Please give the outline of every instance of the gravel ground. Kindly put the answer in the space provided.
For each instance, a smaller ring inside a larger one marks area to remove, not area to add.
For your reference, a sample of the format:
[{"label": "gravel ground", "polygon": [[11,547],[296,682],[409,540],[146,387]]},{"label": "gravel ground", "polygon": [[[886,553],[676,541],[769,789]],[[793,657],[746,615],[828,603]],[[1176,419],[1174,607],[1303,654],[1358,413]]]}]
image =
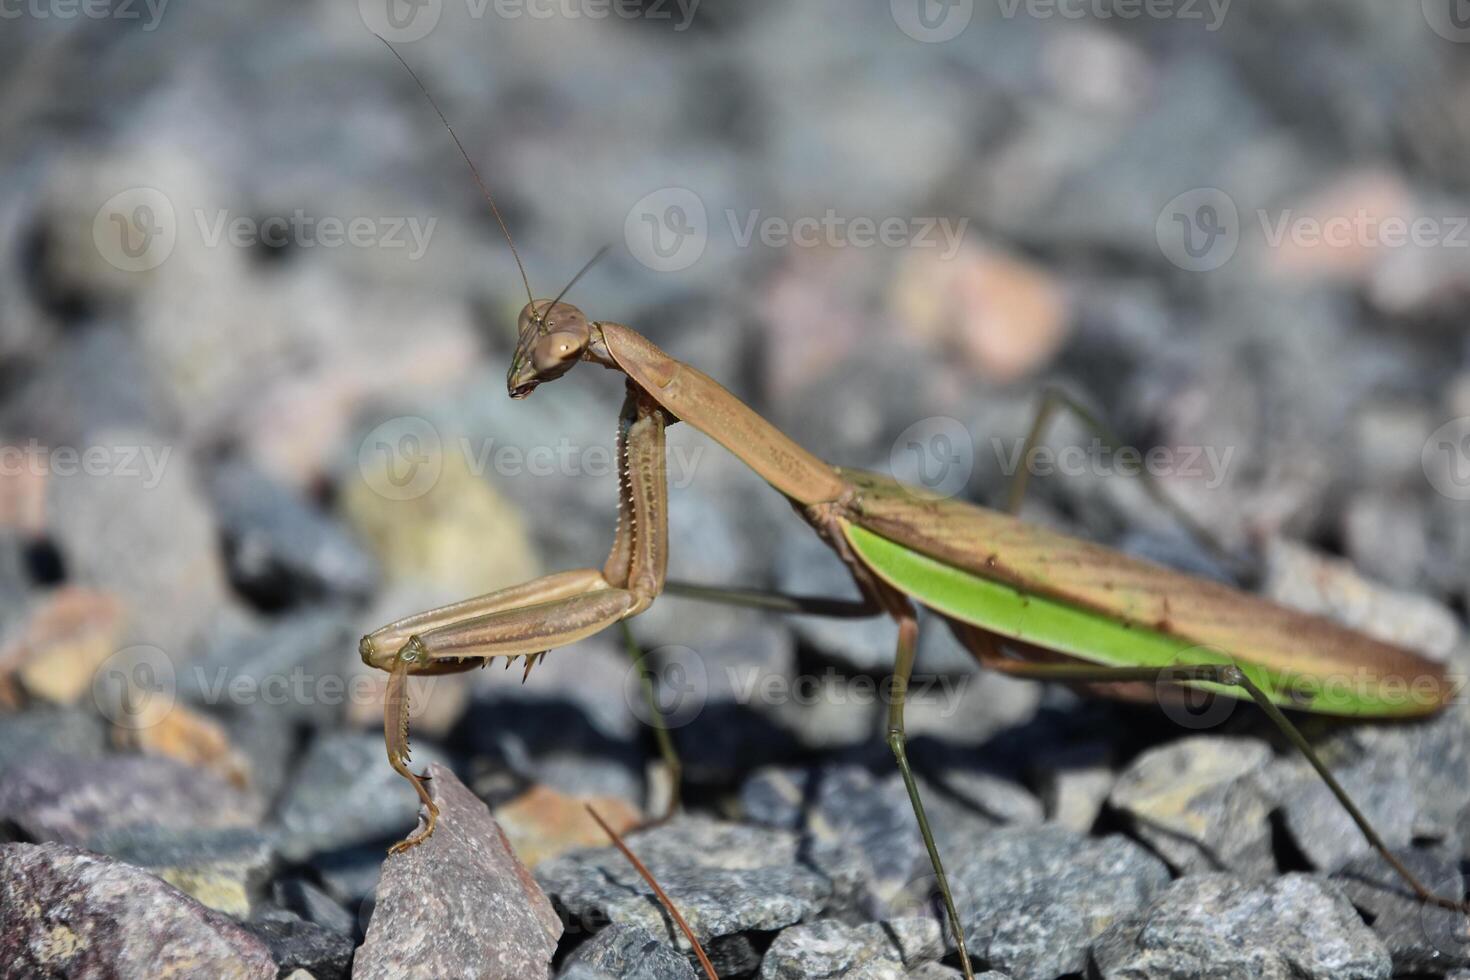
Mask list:
[{"label": "gravel ground", "polygon": [[[682,934],[584,813],[585,801],[625,831],[660,813],[671,789],[634,672],[614,632],[554,651],[528,677],[498,669],[429,679],[413,689],[414,760],[445,814],[430,843],[385,861],[385,848],[414,828],[417,798],[383,758],[382,676],[359,662],[357,637],[401,615],[566,568],[601,565],[615,522],[614,434],[620,379],[591,369],[513,403],[502,382],[524,293],[512,258],[448,135],[376,30],[420,72],[497,198],[538,295],[554,294],[604,242],[615,246],[570,295],[592,316],[627,323],[716,378],[820,456],[1000,507],[1042,392],[1056,386],[1107,420],[1129,452],[1112,452],[1063,415],[1033,465],[1025,517],[1324,615],[1464,669],[1470,550],[1470,34],[1448,4],[1354,0],[843,3],[833,0],[223,2],[79,4],[37,0],[0,9],[0,867],[0,973],[6,976],[688,978],[701,975]],[[940,622],[925,619],[910,713],[911,746],[977,966],[989,980],[1470,977],[1467,918],[1413,901],[1307,766],[1255,711],[1222,702],[1201,715],[1112,702],[980,671]],[[924,850],[881,733],[895,633],[887,622],[776,618],[666,597],[637,620],[684,765],[682,815],[629,836],[727,978],[957,978]],[[1461,700],[1419,725],[1301,718],[1304,730],[1402,859],[1443,894],[1463,895],[1470,861],[1470,711]],[[779,496],[696,431],[669,430],[671,576],[689,581],[851,596],[845,572]],[[1129,474],[1143,464],[1227,553],[1188,533]]]}]

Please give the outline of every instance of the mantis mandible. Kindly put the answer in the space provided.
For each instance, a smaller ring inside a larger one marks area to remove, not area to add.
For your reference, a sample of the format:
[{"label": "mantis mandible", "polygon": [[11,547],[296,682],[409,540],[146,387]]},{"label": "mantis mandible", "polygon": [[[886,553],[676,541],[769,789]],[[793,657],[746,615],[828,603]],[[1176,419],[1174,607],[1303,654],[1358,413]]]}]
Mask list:
[{"label": "mantis mandible", "polygon": [[[612,549],[603,567],[566,571],[397,620],[361,639],[360,654],[366,665],[388,672],[384,731],[390,764],[417,790],[427,812],[424,829],[394,847],[410,847],[432,834],[437,814],[428,792],[408,765],[408,677],[470,670],[496,658],[526,657],[526,671],[549,650],[581,640],[643,612],[665,591],[668,551],[665,430],[683,421],[733,453],[787,500],[848,569],[863,599],[857,603],[713,588],[669,588],[686,596],[769,607],[788,613],[890,616],[899,627],[886,732],[928,854],[966,977],[972,975],[963,929],[906,752],[904,704],[917,646],[919,605],[938,615],[982,665],[1011,675],[1085,685],[1100,693],[1127,697],[1143,683],[1162,693],[1179,684],[1255,702],[1308,759],[1369,841],[1423,901],[1462,911],[1466,904],[1431,893],[1394,855],[1281,708],[1344,716],[1404,718],[1431,714],[1454,693],[1444,667],[1420,655],[1221,584],[1158,566],[956,499],[935,497],[884,476],[831,465],[799,445],[700,370],[673,358],[629,326],[591,318],[561,298],[537,301],[501,216],[467,152],[435,105],[508,240],[527,292],[506,386],[516,400],[585,362],[619,372],[626,377],[626,394],[618,421],[619,507]],[[1059,403],[1047,402],[1029,444]],[[1329,682],[1347,674],[1355,679],[1349,686]]]}]

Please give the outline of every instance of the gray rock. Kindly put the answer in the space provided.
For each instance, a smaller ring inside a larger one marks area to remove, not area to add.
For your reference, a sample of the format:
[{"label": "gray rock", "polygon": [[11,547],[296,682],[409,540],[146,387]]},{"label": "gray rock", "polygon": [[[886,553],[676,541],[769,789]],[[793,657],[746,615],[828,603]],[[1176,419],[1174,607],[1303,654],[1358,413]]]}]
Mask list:
[{"label": "gray rock", "polygon": [[184,829],[145,825],[106,830],[90,838],[88,849],[145,869],[209,907],[241,919],[263,898],[264,887],[275,867],[274,854],[266,835],[251,828]]},{"label": "gray rock", "polygon": [[[750,827],[691,816],[628,836],[627,843],[655,876],[714,960],[745,962],[748,954],[742,933],[772,932],[822,912],[839,889],[848,886],[815,867],[796,833]],[[619,852],[610,847],[576,852],[539,865],[538,880],[575,929],[618,923],[639,926],[683,949],[688,942],[668,918],[644,880]]]},{"label": "gray rock", "polygon": [[445,767],[436,763],[429,765],[429,790],[440,810],[437,828],[431,838],[386,860],[366,938],[354,961],[353,976],[359,980],[472,976],[518,980],[551,976],[549,965],[564,927],[527,869],[520,863],[486,806]]},{"label": "gray rock", "polygon": [[1093,827],[1102,811],[1117,777],[1111,765],[1112,753],[1108,745],[1085,743],[1061,747],[1042,753],[1033,763],[1048,821],[1072,830],[1085,833]]},{"label": "gray rock", "polygon": [[277,905],[308,921],[348,936],[352,935],[356,924],[353,915],[331,896],[304,878],[295,876],[282,878],[273,883],[273,899]]},{"label": "gray rock", "polygon": [[354,953],[354,942],[350,935],[335,931],[305,920],[284,909],[268,908],[243,925],[268,947],[281,975],[300,969],[306,970],[317,980],[345,980],[348,976]]},{"label": "gray rock", "polygon": [[267,606],[294,605],[310,598],[333,597],[366,598],[375,589],[378,578],[377,559],[338,523],[261,470],[243,461],[230,461],[211,472],[208,487],[227,546],[228,567],[233,584]]},{"label": "gray rock", "polygon": [[[947,869],[955,901],[965,926],[967,945],[977,964],[1000,969],[1021,980],[1046,980],[1084,968],[1089,943],[1117,920],[1143,907],[1169,882],[1164,862],[1117,834],[1096,840],[1055,826],[997,829],[962,849],[949,849]],[[939,909],[933,877],[918,880],[908,893],[917,908]]]},{"label": "gray rock", "polygon": [[229,599],[213,516],[197,487],[190,461],[173,441],[142,429],[106,429],[89,434],[90,443],[111,455],[115,465],[95,475],[85,471],[48,482],[49,526],[72,583],[101,588],[121,598],[132,613],[127,642],[155,646],[177,665],[185,662],[198,635]]},{"label": "gray rock", "polygon": [[278,969],[263,943],[223,915],[209,909],[150,874],[117,861],[59,844],[0,844],[0,975],[17,976],[209,977],[248,980],[274,980]]},{"label": "gray rock", "polygon": [[683,952],[659,940],[651,933],[639,927],[615,924],[602,930],[577,949],[567,961],[559,980],[701,980],[702,974]]},{"label": "gray rock", "polygon": [[369,844],[315,854],[310,860],[310,865],[320,877],[325,891],[358,918],[359,933],[365,930],[374,900],[372,897],[381,876],[381,867],[387,848],[380,844]]},{"label": "gray rock", "polygon": [[1444,605],[1419,594],[1392,589],[1363,577],[1347,562],[1328,558],[1310,549],[1274,538],[1265,549],[1262,592],[1278,602],[1328,617],[1380,639],[1442,658],[1457,645],[1461,630],[1457,616]]},{"label": "gray rock", "polygon": [[126,322],[103,321],[84,331],[73,333],[27,376],[25,386],[0,409],[6,430],[31,434],[54,445],[84,447],[98,430],[121,425],[169,434],[177,430],[177,410],[158,381],[157,372]]},{"label": "gray rock", "polygon": [[[1470,802],[1470,724],[1465,705],[1455,704],[1434,717],[1418,722],[1333,728],[1326,737],[1313,739],[1319,755],[1391,848],[1402,848],[1417,840],[1454,840],[1460,811]],[[1294,843],[1318,869],[1331,870],[1350,858],[1371,852],[1366,840],[1326,786],[1300,755],[1294,752],[1272,763],[1270,777],[1285,814],[1285,827]],[[1314,723],[1309,730],[1321,729],[1326,723]]]},{"label": "gray rock", "polygon": [[0,713],[0,778],[12,767],[20,766],[40,755],[58,755],[79,758],[95,758],[103,755],[107,749],[105,721],[97,713],[79,708],[57,708],[33,706],[26,711]]},{"label": "gray rock", "polygon": [[[1418,974],[1437,975],[1452,967],[1470,967],[1470,946],[1466,915],[1420,901],[1407,883],[1376,853],[1351,860],[1331,876],[1331,880],[1372,923],[1372,929],[1386,945],[1393,960],[1395,975]],[[1411,850],[1395,854],[1423,884],[1438,896],[1458,901],[1465,899],[1465,880],[1456,863],[1425,851]]]},{"label": "gray rock", "polygon": [[275,718],[275,730],[288,730],[291,723],[306,723],[325,727],[341,725],[348,699],[354,695],[354,676],[345,668],[356,659],[356,646],[361,634],[353,614],[341,608],[317,606],[265,621],[240,621],[216,632],[202,657],[180,674],[179,695],[217,711],[224,708],[231,716],[264,713]]},{"label": "gray rock", "polygon": [[[277,819],[270,829],[280,854],[290,859],[303,859],[315,853],[406,836],[411,827],[419,802],[410,785],[387,764],[381,735],[342,733],[323,736],[311,746],[280,806]],[[413,746],[415,772],[426,762],[437,761],[441,756],[418,743]]]},{"label": "gray rock", "polygon": [[1346,548],[1355,565],[1378,579],[1402,588],[1413,588],[1421,585],[1430,552],[1427,515],[1422,505],[1413,496],[1365,493],[1352,498],[1342,518]]},{"label": "gray rock", "polygon": [[1223,872],[1179,878],[1145,909],[1115,925],[1093,944],[1093,970],[1103,980],[1238,980],[1386,980],[1392,974],[1389,953],[1340,892],[1311,876],[1293,873],[1266,884],[1250,884]]},{"label": "gray rock", "polygon": [[41,756],[0,776],[0,816],[15,822],[25,834],[36,840],[54,840],[83,846],[101,832],[142,825],[181,830],[249,827],[257,824],[264,810],[259,798],[238,789],[212,773],[161,757],[128,755],[93,759],[70,756]]},{"label": "gray rock", "polygon": [[1270,747],[1257,739],[1200,735],[1191,737],[1145,752],[1124,771],[1113,788],[1109,803],[1124,814],[1134,831],[1176,870],[1184,873],[1228,869],[1249,877],[1275,873],[1270,815],[1274,805],[1261,782],[1272,755]]},{"label": "gray rock", "polygon": [[906,971],[939,959],[944,954],[946,945],[939,923],[929,918],[916,917],[854,926],[831,920],[800,924],[782,931],[768,949],[762,962],[759,977],[763,980],[807,980],[811,978],[838,976],[904,976]]},{"label": "gray rock", "polygon": [[[876,761],[883,767],[876,772],[860,765],[837,764],[816,769],[767,768],[756,772],[741,788],[741,801],[746,817],[760,823],[800,831],[809,839],[839,849],[860,861],[877,899],[886,901],[931,866],[904,786],[896,767],[887,758]],[[921,777],[921,792],[941,851],[968,846],[975,838],[1002,824],[1036,824],[1043,818],[1039,802],[1019,785],[992,774],[954,772],[942,785]]]}]

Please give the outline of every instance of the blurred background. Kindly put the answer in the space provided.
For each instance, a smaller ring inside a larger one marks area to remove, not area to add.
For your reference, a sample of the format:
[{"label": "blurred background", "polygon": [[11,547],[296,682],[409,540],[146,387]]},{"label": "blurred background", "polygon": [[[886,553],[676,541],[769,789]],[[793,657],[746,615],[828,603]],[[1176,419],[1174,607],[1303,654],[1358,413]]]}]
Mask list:
[{"label": "blurred background", "polygon": [[[376,31],[418,72],[497,198],[538,298],[555,294],[604,243],[613,247],[568,296],[593,318],[624,322],[717,379],[818,455],[999,507],[1043,391],[1058,385],[1092,408],[1198,521],[1250,563],[1244,574],[1182,532],[1082,425],[1059,417],[1027,498],[1026,516],[1157,560],[1245,584],[1446,656],[1458,649],[1470,570],[1470,14],[1458,0],[1181,0],[1134,6],[1119,0],[803,0],[376,0],[287,3],[18,1],[0,6],[0,705],[0,801],[14,838],[98,845],[108,831],[163,826],[109,852],[160,868],[159,847],[217,830],[254,833],[231,915],[319,898],[350,919],[337,933],[360,938],[382,846],[413,826],[414,798],[382,760],[380,680],[357,661],[356,637],[398,616],[565,568],[602,564],[616,519],[612,445],[622,379],[589,367],[513,403],[503,381],[524,289],[509,250],[447,131]],[[852,683],[884,677],[895,637],[888,624],[782,620],[668,598],[632,624],[662,675],[696,810],[751,819],[736,801],[757,772],[879,750],[881,704]],[[439,679],[416,692],[415,760],[444,759],[513,826],[534,788],[617,802],[628,824],[666,797],[635,675],[613,634],[553,652],[522,687],[520,667]],[[1057,765],[1013,756],[1019,743],[1102,768],[1068,820],[1093,828],[1117,767],[1175,730],[1146,716],[980,675],[942,627],[926,630],[918,669],[934,686],[910,711],[920,756],[982,766],[1028,814],[1058,817]],[[844,571],[779,496],[696,431],[670,430],[671,576],[696,582],[851,595]]]}]

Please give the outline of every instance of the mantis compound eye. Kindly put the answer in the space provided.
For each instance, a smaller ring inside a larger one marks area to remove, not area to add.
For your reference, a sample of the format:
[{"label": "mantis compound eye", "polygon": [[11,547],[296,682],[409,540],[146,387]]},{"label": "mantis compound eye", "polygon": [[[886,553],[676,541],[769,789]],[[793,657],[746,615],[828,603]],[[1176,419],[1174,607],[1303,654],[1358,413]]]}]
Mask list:
[{"label": "mantis compound eye", "polygon": [[532,365],[537,374],[555,374],[565,370],[580,357],[587,343],[585,334],[563,331],[554,331],[536,342],[532,352]]}]

